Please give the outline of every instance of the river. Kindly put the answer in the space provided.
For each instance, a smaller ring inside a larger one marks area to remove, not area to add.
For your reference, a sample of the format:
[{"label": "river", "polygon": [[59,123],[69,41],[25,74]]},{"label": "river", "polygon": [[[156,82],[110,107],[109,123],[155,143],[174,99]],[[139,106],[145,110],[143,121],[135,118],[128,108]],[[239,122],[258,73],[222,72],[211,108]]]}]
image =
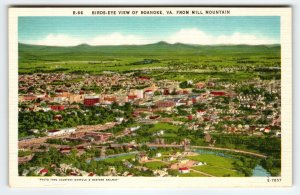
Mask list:
[{"label": "river", "polygon": [[253,169],[253,173],[252,177],[267,177],[272,175],[265,169],[260,165],[255,165],[257,166]]}]

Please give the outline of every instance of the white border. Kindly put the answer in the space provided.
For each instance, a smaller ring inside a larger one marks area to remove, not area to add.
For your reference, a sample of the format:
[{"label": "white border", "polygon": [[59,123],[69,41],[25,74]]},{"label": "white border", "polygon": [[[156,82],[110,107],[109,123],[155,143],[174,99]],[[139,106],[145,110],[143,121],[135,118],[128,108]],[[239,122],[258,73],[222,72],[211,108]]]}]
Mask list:
[{"label": "white border", "polygon": [[[266,182],[266,178],[262,177],[232,178],[160,178],[136,177],[128,178],[118,177],[116,182],[40,182],[38,177],[31,178],[18,176],[17,167],[17,120],[18,110],[17,106],[18,90],[18,37],[18,25],[17,20],[18,16],[72,16],[72,10],[83,10],[86,16],[92,16],[90,10],[111,10],[115,9],[130,10],[153,10],[149,7],[143,8],[133,7],[135,8],[117,8],[108,7],[104,8],[10,8],[9,11],[9,150],[9,180],[10,186],[17,187],[81,187],[88,188],[92,187],[111,188],[120,188],[133,187],[138,188],[157,187],[161,188],[172,187],[182,188],[189,187],[195,188],[204,187],[274,187],[291,186],[292,182],[292,68],[291,55],[292,51],[291,36],[291,8],[230,8],[226,7],[216,8],[218,7],[208,8],[192,7],[189,9],[214,10],[224,9],[231,9],[231,14],[226,16],[281,16],[281,37],[282,59],[282,152],[282,171],[281,182],[278,183]],[[165,10],[169,9],[174,10],[183,8],[173,7],[169,8],[165,7],[162,8],[156,7],[155,10]],[[213,17],[215,15],[205,15]],[[160,16],[158,15],[148,15],[151,16]],[[184,7],[185,10],[190,8]]]}]

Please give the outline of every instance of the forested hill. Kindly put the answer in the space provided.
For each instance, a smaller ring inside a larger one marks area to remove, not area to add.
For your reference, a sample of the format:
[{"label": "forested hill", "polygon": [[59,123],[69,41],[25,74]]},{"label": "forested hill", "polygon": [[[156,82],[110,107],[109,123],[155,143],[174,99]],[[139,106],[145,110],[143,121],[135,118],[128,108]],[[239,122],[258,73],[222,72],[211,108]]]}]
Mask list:
[{"label": "forested hill", "polygon": [[131,57],[156,57],[163,57],[198,56],[224,56],[228,55],[233,56],[243,56],[247,55],[251,56],[255,55],[274,56],[280,57],[280,45],[276,44],[277,45],[191,45],[178,43],[176,44],[171,44],[164,42],[157,42],[159,43],[144,45],[130,45],[108,46],[92,46],[85,44],[69,47],[45,46],[35,45],[31,45],[19,43],[18,47],[19,51],[19,58],[20,62],[45,61],[60,61],[93,60],[94,57]]}]

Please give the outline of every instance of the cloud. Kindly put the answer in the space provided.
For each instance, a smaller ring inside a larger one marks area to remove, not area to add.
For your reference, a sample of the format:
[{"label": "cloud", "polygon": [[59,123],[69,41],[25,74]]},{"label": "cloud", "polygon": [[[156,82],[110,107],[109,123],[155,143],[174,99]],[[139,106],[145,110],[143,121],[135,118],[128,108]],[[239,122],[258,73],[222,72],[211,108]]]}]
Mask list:
[{"label": "cloud", "polygon": [[154,40],[148,39],[145,37],[134,35],[124,35],[120,33],[111,33],[113,34],[104,35],[100,35],[89,41],[87,43],[91,45],[140,45],[147,44],[155,42]]},{"label": "cloud", "polygon": [[277,40],[266,37],[266,36],[254,34],[244,34],[237,32],[230,35],[220,35],[216,36],[200,30],[196,28],[189,29],[182,29],[167,37],[162,38],[154,37],[148,37],[136,35],[126,35],[117,32],[109,34],[101,35],[87,39],[80,38],[62,34],[50,34],[41,40],[24,42],[27,43],[39,45],[58,46],[74,46],[85,43],[91,45],[141,45],[154,43],[160,41],[164,41],[172,44],[175,43],[194,44],[205,45],[228,44],[234,45],[239,44],[255,45],[266,44],[272,44],[279,43]]},{"label": "cloud", "polygon": [[238,32],[234,33],[231,35],[224,35],[214,36],[195,28],[191,28],[193,29],[182,29],[169,37],[166,41],[166,42],[171,43],[175,43],[196,44],[206,45],[227,44],[234,44],[232,45],[241,44],[253,45],[266,44],[270,44],[279,43],[275,40],[264,36],[259,35],[247,34],[242,34]]},{"label": "cloud", "polygon": [[48,36],[41,40],[31,42],[31,44],[39,45],[56,46],[73,46],[78,45],[82,43],[82,40],[80,38],[74,37],[67,35],[59,34],[55,35],[53,34],[49,34]]}]

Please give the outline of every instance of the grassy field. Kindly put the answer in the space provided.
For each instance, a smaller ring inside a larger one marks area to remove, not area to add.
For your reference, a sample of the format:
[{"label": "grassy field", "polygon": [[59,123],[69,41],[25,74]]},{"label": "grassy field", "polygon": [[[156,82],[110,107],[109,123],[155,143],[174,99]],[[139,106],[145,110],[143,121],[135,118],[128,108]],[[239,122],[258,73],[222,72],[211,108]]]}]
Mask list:
[{"label": "grassy field", "polygon": [[229,169],[233,168],[233,167],[232,163],[235,161],[229,158],[222,157],[211,154],[199,154],[201,155],[186,157],[189,159],[201,162],[205,162],[208,164],[206,165],[222,167]]},{"label": "grassy field", "polygon": [[222,157],[211,154],[200,154],[202,155],[186,157],[192,160],[203,162],[206,162],[207,164],[208,165],[196,166],[192,168],[199,171],[200,171],[216,176],[244,176],[244,175],[234,170],[234,168],[233,164],[234,160],[229,158]]},{"label": "grassy field", "polygon": [[204,166],[193,167],[193,169],[207,173],[218,177],[230,176],[233,177],[241,177],[245,176],[243,174],[236,171],[237,170],[228,169],[220,167],[206,165],[202,165]]},{"label": "grassy field", "polygon": [[162,168],[160,167],[166,166],[166,164],[162,162],[157,161],[154,161],[150,162],[144,163],[145,166],[153,170],[158,169]]},{"label": "grassy field", "polygon": [[167,123],[158,123],[154,125],[155,126],[151,128],[150,127],[149,132],[154,133],[158,131],[163,130],[170,132],[174,132],[175,133],[177,132],[179,128],[178,126]]},{"label": "grassy field", "polygon": [[97,46],[81,45],[73,47],[61,47],[39,46],[19,44],[19,74],[46,73],[57,73],[59,72],[81,74],[85,73],[94,74],[103,74],[103,71],[124,72],[130,71],[139,74],[146,74],[158,80],[163,79],[168,79],[181,81],[188,80],[201,81],[209,79],[231,80],[235,81],[246,80],[250,78],[259,78],[266,79],[275,78],[280,79],[280,53],[281,49],[279,45],[260,45],[256,46],[242,45],[205,46],[201,45],[169,44],[162,42],[156,44],[133,46]]},{"label": "grassy field", "polygon": [[131,159],[135,158],[135,154],[131,154],[133,155],[123,156],[112,158],[108,158],[104,160],[102,160],[106,162],[113,163],[119,161]]},{"label": "grassy field", "polygon": [[182,177],[207,177],[207,176],[200,173],[195,172],[191,171],[192,172],[184,174],[180,174],[177,176]]}]

